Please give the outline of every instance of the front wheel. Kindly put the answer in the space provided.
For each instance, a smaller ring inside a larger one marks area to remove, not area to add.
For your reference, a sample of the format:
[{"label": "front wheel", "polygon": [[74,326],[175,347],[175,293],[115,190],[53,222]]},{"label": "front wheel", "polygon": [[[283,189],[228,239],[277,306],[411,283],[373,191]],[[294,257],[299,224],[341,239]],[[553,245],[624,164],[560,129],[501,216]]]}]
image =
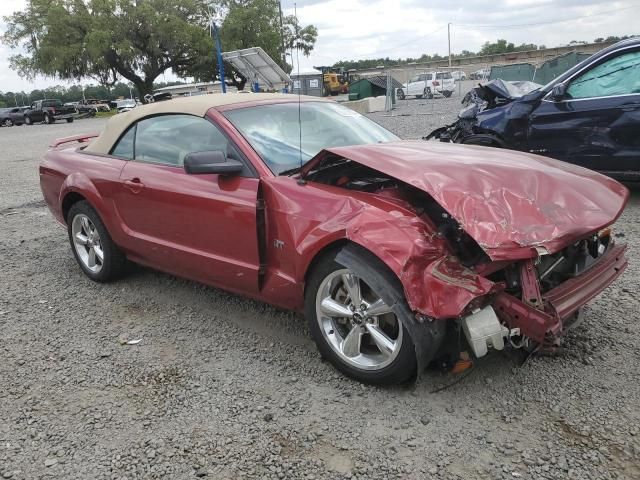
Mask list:
[{"label": "front wheel", "polygon": [[44,119],[44,123],[47,124],[52,124],[56,121],[55,120],[51,115],[47,114],[45,114]]},{"label": "front wheel", "polygon": [[403,90],[402,89],[398,89],[397,93],[397,97],[399,100],[403,100],[405,99],[405,95]]},{"label": "front wheel", "polygon": [[451,97],[453,92],[451,91],[443,91],[443,95],[445,98],[449,98]]},{"label": "front wheel", "polygon": [[66,119],[67,123],[71,123],[75,120],[73,119],[75,118],[71,117]]},{"label": "front wheel", "polygon": [[362,257],[362,262],[368,262],[360,276],[336,262],[334,257],[327,257],[319,263],[311,275],[305,294],[305,312],[313,338],[322,356],[347,375],[362,382],[376,384],[395,384],[404,382],[415,376],[417,365],[415,349],[410,335],[394,311],[370,285],[375,284],[379,290],[392,291],[397,287],[390,282],[382,265],[373,265]]},{"label": "front wheel", "polygon": [[99,216],[93,207],[87,201],[79,201],[72,206],[67,217],[68,234],[73,253],[80,267],[89,278],[97,282],[106,282],[116,279],[124,272],[126,258],[120,249],[116,246]]},{"label": "front wheel", "polygon": [[26,125],[30,126],[34,123],[33,122],[31,118],[32,117],[27,116],[26,115],[24,121]]},{"label": "front wheel", "polygon": [[13,126],[13,122],[12,120],[7,118],[3,121],[3,125],[6,127],[10,127]]}]

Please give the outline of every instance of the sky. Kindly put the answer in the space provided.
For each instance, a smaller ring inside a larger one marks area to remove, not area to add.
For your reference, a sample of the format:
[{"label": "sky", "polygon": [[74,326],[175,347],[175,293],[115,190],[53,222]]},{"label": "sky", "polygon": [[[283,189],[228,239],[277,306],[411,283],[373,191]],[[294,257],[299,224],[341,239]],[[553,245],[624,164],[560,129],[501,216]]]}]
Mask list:
[{"label": "sky", "polygon": [[[337,0],[298,0],[296,4],[297,14],[302,25],[314,24],[319,32],[314,50],[308,58],[300,54],[300,69],[321,65],[330,65],[340,60],[387,57],[394,58],[419,57],[422,53],[447,55],[447,24],[451,23],[451,47],[453,54],[462,50],[478,51],[484,42],[504,38],[516,44],[527,43],[543,44],[549,47],[565,45],[574,40],[591,40],[600,37],[640,34],[640,0],[605,1],[599,0]],[[52,78],[38,78],[33,82],[27,82],[9,68],[10,49],[0,42],[0,91],[25,91],[65,83]],[[0,0],[0,18],[24,7],[27,0]],[[281,0],[285,14],[294,14],[294,1]],[[167,81],[177,79],[171,73],[158,79]],[[4,31],[5,23],[0,19],[0,31]]]}]

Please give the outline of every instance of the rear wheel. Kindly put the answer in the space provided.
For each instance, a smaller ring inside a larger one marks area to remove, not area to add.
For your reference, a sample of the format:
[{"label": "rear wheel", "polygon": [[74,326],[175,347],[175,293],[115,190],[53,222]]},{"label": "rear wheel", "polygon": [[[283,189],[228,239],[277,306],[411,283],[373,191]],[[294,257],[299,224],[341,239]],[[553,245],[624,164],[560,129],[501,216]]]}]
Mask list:
[{"label": "rear wheel", "polygon": [[68,234],[73,253],[79,265],[85,274],[91,279],[98,282],[106,282],[116,279],[125,271],[126,257],[113,241],[95,209],[87,201],[79,201],[72,206],[67,216]]},{"label": "rear wheel", "polygon": [[377,384],[395,384],[404,382],[415,376],[417,365],[415,349],[411,337],[400,319],[392,309],[370,285],[375,284],[382,290],[391,291],[396,288],[387,278],[383,266],[367,264],[366,273],[359,276],[335,261],[335,256],[329,256],[319,263],[311,275],[305,294],[305,311],[313,338],[322,356],[345,374],[363,382]]},{"label": "rear wheel", "polygon": [[397,92],[397,97],[399,100],[403,100],[405,99],[405,95],[403,90],[402,89],[398,89]]},{"label": "rear wheel", "polygon": [[71,117],[66,119],[67,123],[71,123],[75,120],[73,119],[75,118]]},{"label": "rear wheel", "polygon": [[45,114],[44,119],[44,123],[47,124],[52,124],[56,121],[55,120],[50,114]]},{"label": "rear wheel", "polygon": [[10,127],[13,126],[13,122],[12,120],[7,118],[7,119],[4,120],[2,124],[6,127]]},{"label": "rear wheel", "polygon": [[443,96],[446,98],[452,97],[451,96],[453,92],[451,91],[443,91]]},{"label": "rear wheel", "polygon": [[27,116],[25,116],[24,123],[29,126],[33,124],[31,117]]}]

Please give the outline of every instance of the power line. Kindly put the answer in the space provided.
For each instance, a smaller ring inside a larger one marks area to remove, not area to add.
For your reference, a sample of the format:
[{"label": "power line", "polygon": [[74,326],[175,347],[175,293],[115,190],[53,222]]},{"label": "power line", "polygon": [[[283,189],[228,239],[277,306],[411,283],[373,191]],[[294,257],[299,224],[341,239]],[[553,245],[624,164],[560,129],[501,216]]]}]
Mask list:
[{"label": "power line", "polygon": [[478,28],[515,28],[562,23],[564,23],[582,19],[594,17],[602,15],[607,15],[640,7],[640,4],[634,4],[634,5],[618,9],[598,12],[588,15],[557,20],[542,22],[519,24],[495,25],[487,25],[465,24],[451,23],[455,26]]}]

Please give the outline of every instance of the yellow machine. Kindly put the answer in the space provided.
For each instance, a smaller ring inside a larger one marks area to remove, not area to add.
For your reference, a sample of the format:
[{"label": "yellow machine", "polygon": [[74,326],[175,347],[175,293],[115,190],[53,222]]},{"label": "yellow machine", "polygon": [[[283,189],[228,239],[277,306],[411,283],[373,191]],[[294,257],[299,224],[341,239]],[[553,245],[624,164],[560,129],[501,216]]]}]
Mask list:
[{"label": "yellow machine", "polygon": [[342,68],[337,71],[333,68],[328,66],[320,66],[315,68],[323,73],[323,96],[327,96],[331,95],[334,96],[339,94],[348,92],[348,83],[345,78],[343,68]]}]

